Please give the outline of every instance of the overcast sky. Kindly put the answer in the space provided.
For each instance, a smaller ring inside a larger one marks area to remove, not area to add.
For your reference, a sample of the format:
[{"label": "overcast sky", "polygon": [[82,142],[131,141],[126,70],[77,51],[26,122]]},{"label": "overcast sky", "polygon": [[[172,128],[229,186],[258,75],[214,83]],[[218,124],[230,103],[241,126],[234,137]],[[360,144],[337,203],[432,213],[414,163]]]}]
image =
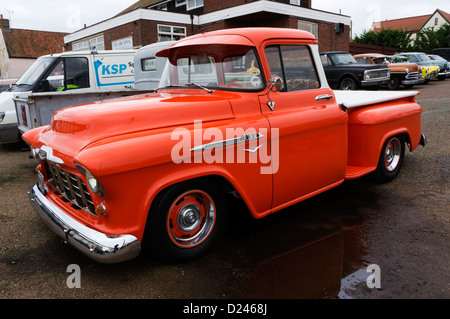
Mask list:
[{"label": "overcast sky", "polygon": [[[12,28],[49,31],[72,32],[82,28],[84,24],[88,26],[104,20],[110,18],[137,1],[138,0],[0,0],[0,13],[6,18],[10,19]],[[430,1],[420,0],[405,0],[398,1],[388,0],[339,0],[312,0],[312,8],[351,16],[353,27],[353,37],[368,29],[372,21],[377,21],[421,15],[432,14],[437,8],[450,13],[450,0],[434,0]]]}]

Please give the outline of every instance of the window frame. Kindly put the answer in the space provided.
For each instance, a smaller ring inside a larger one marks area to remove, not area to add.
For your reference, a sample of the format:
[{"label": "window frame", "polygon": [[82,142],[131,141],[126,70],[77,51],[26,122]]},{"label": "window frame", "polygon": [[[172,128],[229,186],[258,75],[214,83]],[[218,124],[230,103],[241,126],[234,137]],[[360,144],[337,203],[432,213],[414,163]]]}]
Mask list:
[{"label": "window frame", "polygon": [[[161,24],[157,24],[157,28],[158,42],[171,41],[175,41],[174,36],[183,36],[183,38],[186,38],[187,36],[187,28],[182,26],[167,25]],[[169,27],[171,31],[170,32],[160,31],[160,27]],[[184,30],[184,34],[174,32],[174,28],[179,28]],[[170,36],[170,39],[168,40],[161,40],[160,36],[162,35],[165,36]]]},{"label": "window frame", "polygon": [[[271,48],[277,48],[279,61],[281,70],[281,77],[283,82],[283,86],[280,92],[296,92],[300,91],[320,89],[322,86],[322,84],[314,58],[309,45],[292,43],[286,44],[273,44],[269,44],[264,47],[264,52],[266,60],[268,62],[266,49]],[[291,90],[288,89],[288,83],[286,73],[285,62],[283,58],[282,47],[288,47],[292,47],[305,48],[308,54],[310,63],[312,64],[312,71],[314,71],[315,79],[311,78],[307,80],[313,80],[317,81],[318,86],[314,88],[310,88]],[[269,61],[268,64],[270,76],[272,76]]]}]

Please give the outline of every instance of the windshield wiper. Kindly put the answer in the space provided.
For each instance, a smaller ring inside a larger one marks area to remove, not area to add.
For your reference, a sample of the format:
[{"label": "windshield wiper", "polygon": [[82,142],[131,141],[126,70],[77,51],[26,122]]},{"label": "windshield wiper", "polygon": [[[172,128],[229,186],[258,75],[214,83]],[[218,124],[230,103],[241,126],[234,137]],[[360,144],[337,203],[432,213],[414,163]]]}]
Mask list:
[{"label": "windshield wiper", "polygon": [[207,91],[209,93],[213,93],[214,91],[208,88],[196,83],[192,83],[192,82],[190,83],[186,83],[187,86],[196,86]]}]

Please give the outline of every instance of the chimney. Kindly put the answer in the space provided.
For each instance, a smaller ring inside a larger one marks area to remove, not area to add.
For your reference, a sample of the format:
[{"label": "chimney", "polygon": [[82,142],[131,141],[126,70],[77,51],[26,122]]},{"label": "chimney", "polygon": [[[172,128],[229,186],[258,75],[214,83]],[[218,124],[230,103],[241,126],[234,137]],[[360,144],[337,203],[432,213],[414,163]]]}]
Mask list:
[{"label": "chimney", "polygon": [[8,19],[4,19],[3,16],[3,14],[0,14],[0,28],[3,29],[9,30],[10,28],[10,24]]}]

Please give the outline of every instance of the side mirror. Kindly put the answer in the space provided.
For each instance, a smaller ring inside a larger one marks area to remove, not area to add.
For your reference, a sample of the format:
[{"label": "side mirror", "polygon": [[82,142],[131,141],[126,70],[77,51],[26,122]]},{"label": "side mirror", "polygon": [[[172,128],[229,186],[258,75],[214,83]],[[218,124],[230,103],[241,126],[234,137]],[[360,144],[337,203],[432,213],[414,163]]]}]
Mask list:
[{"label": "side mirror", "polygon": [[275,106],[275,102],[270,99],[270,92],[280,92],[283,86],[283,82],[280,76],[271,76],[268,80],[268,92],[267,96],[269,100],[267,103],[268,107],[273,111]]},{"label": "side mirror", "polygon": [[280,76],[272,76],[268,79],[268,83],[269,91],[276,92],[281,91],[281,90],[283,86],[283,82]]}]

